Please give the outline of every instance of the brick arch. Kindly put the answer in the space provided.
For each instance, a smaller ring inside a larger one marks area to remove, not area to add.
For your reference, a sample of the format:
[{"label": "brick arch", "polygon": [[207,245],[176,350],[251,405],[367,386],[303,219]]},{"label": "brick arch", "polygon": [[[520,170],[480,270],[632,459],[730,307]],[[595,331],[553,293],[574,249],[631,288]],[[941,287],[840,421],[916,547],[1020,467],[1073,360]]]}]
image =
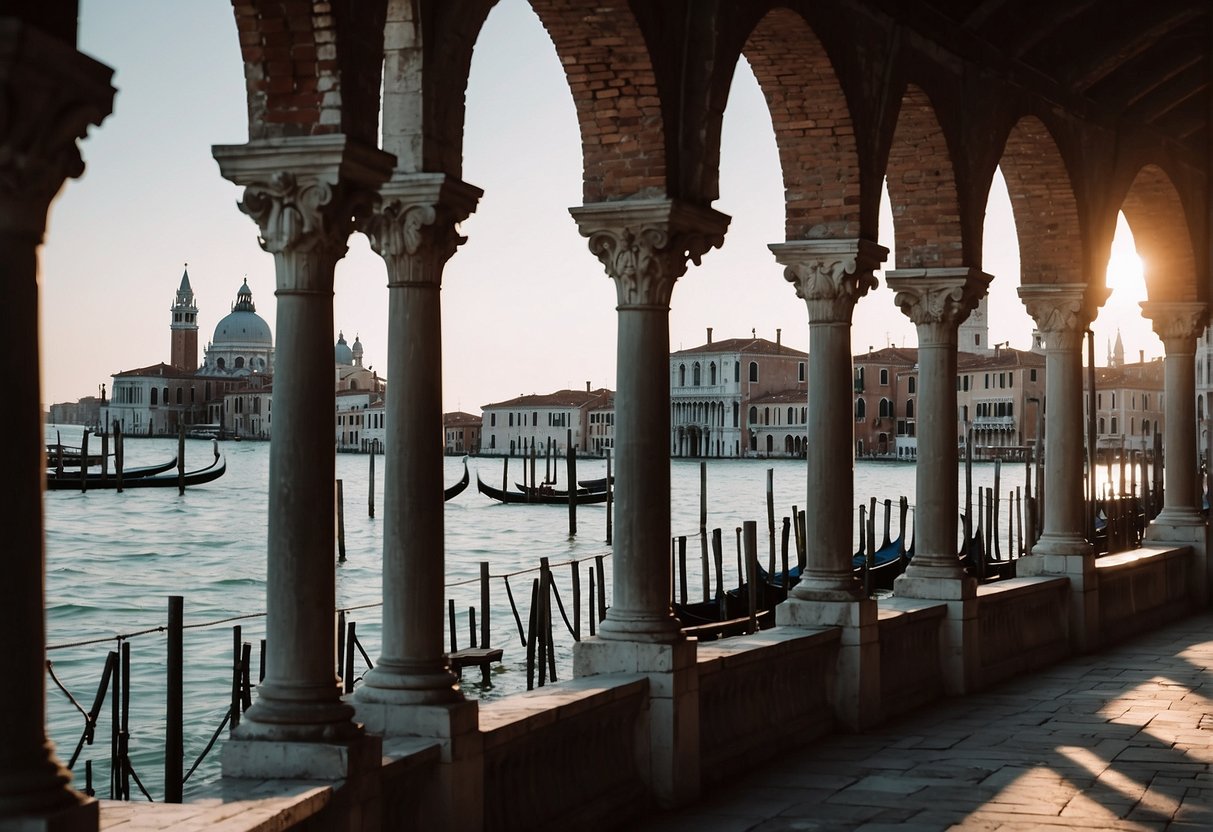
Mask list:
[{"label": "brick arch", "polygon": [[578,117],[582,140],[583,162],[583,200],[588,203],[633,197],[654,197],[666,195],[666,146],[663,115],[656,73],[641,28],[630,10],[622,7],[600,13],[600,4],[591,0],[529,0],[551,38],[566,73]]},{"label": "brick arch", "polygon": [[387,0],[310,0],[248,0],[233,5],[245,71],[250,140],[341,133],[376,145],[383,52],[382,34]]},{"label": "brick arch", "polygon": [[462,176],[465,99],[474,45],[496,0],[474,0],[454,4],[446,0],[388,0],[384,37],[383,149],[397,156],[397,169],[408,172],[442,172],[457,177]]},{"label": "brick arch", "polygon": [[952,156],[932,102],[920,88],[912,84],[904,91],[889,153],[886,173],[889,195],[893,213],[896,263],[898,268],[958,267],[964,265],[962,224]]},{"label": "brick arch", "polygon": [[1186,213],[1180,196],[1170,176],[1158,165],[1148,164],[1139,170],[1128,191],[1121,206],[1133,234],[1137,251],[1142,260],[1147,292],[1149,300],[1168,300],[1189,301],[1203,299],[1205,293],[1200,291],[1196,277],[1196,261]]},{"label": "brick arch", "polygon": [[829,56],[804,18],[787,9],[776,8],[761,19],[751,33],[743,49],[769,106],[778,148],[785,189],[786,235],[788,240],[861,236],[861,173],[853,123],[848,103]]},{"label": "brick arch", "polygon": [[1077,201],[1068,170],[1057,143],[1048,127],[1036,116],[1025,116],[1012,127],[1008,135],[1000,164],[1010,197],[1019,245],[1022,285],[1085,282],[1083,243]]}]

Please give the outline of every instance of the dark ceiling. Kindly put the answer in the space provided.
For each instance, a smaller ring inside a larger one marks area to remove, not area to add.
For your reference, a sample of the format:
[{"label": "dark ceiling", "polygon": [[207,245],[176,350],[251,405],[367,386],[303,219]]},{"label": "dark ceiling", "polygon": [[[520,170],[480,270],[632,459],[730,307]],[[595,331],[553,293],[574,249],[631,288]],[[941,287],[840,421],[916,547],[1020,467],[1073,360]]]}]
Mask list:
[{"label": "dark ceiling", "polygon": [[1146,126],[1206,160],[1210,145],[1210,113],[1213,108],[1210,54],[1213,50],[1213,0],[926,0],[925,4],[936,11],[961,38],[992,52],[1011,72],[1033,77],[1089,110],[1091,117],[1129,126]]}]

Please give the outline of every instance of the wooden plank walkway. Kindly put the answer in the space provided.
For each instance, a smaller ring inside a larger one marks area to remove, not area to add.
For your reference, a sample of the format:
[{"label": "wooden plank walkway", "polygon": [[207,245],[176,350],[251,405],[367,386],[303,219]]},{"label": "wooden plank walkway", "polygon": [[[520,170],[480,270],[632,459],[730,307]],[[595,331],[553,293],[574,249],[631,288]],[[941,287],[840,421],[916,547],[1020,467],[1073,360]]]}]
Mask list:
[{"label": "wooden plank walkway", "polygon": [[1071,659],[1048,670],[969,697],[948,699],[862,735],[839,735],[808,745],[739,778],[735,783],[711,788],[703,802],[681,811],[660,814],[627,828],[649,832],[781,832],[785,830],[1024,830],[1213,830],[1213,614],[1201,614],[1097,654]]}]

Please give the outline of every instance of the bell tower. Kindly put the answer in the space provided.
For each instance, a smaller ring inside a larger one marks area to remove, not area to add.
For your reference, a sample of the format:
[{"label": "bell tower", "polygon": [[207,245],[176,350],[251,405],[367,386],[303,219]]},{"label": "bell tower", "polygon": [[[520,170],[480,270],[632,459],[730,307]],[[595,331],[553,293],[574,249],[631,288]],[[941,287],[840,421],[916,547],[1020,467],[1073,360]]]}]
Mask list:
[{"label": "bell tower", "polygon": [[170,364],[175,369],[187,372],[198,370],[198,339],[197,308],[186,268],[184,272],[172,307],[171,332],[171,355]]}]

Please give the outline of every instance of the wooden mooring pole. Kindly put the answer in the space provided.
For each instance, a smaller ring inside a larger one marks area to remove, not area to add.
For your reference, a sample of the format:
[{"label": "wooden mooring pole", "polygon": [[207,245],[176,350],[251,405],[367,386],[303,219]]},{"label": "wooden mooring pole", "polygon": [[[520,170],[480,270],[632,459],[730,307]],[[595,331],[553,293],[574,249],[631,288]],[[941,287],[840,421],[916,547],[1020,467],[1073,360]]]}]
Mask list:
[{"label": "wooden mooring pole", "polygon": [[569,501],[568,507],[569,515],[569,537],[575,537],[577,532],[577,510],[576,449],[572,440],[572,431],[570,427],[567,431],[566,450],[566,472]]},{"label": "wooden mooring pole", "polygon": [[81,492],[87,491],[88,457],[88,442],[89,432],[87,428],[82,433],[80,452],[80,476]]},{"label": "wooden mooring pole", "polygon": [[373,445],[369,457],[368,496],[368,516],[373,519],[375,515],[375,453]]},{"label": "wooden mooring pole", "polygon": [[185,494],[185,428],[183,423],[178,424],[178,458],[177,462],[179,495]]},{"label": "wooden mooring pole", "polygon": [[343,480],[337,478],[335,495],[337,524],[336,523],[338,554],[338,562],[346,562],[346,553],[344,529],[343,488]]},{"label": "wooden mooring pole", "polygon": [[165,803],[183,803],[183,596],[169,596],[168,602],[166,669],[165,753],[164,760]]}]

